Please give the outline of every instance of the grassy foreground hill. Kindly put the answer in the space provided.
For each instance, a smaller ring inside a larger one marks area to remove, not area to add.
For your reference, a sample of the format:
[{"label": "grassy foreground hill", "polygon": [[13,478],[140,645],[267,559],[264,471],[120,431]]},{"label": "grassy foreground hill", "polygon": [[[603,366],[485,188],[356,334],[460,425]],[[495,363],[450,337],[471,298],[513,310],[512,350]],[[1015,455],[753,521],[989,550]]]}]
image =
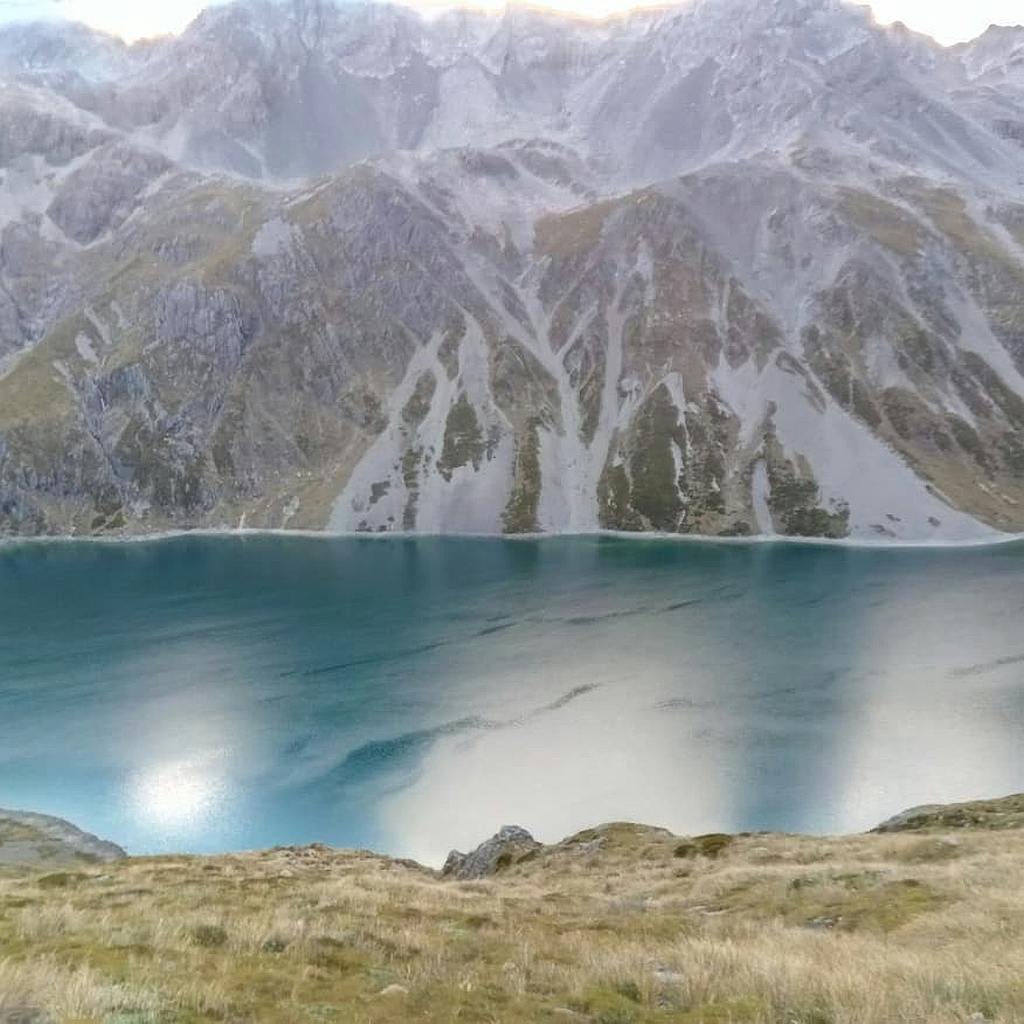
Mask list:
[{"label": "grassy foreground hill", "polygon": [[754,1022],[758,1024],[954,1024],[1024,1020],[1024,797],[980,804],[921,809],[890,822],[891,831],[836,839],[768,834],[683,838],[644,825],[612,824],[499,861],[498,874],[482,880],[454,881],[411,862],[318,846],[214,857],[156,857],[0,868],[0,1021],[33,1024],[54,1021],[154,1024],[196,1022],[429,1022],[631,1024]]}]

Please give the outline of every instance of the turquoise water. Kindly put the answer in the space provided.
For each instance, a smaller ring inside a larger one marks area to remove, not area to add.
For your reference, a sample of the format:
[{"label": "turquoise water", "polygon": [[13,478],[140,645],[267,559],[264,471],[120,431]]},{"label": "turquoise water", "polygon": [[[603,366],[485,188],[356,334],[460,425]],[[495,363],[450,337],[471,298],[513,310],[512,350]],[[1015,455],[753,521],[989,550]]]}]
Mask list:
[{"label": "turquoise water", "polygon": [[639,819],[686,833],[764,828],[824,832],[861,829],[908,805],[1024,790],[1024,546],[902,551],[787,545],[725,545],[603,538],[510,541],[463,539],[398,540],[196,536],[133,544],[53,543],[0,547],[0,804],[62,815],[135,851],[214,851],[316,841],[370,847],[437,863],[451,846],[471,846],[504,823],[520,823],[548,841],[605,820]]}]

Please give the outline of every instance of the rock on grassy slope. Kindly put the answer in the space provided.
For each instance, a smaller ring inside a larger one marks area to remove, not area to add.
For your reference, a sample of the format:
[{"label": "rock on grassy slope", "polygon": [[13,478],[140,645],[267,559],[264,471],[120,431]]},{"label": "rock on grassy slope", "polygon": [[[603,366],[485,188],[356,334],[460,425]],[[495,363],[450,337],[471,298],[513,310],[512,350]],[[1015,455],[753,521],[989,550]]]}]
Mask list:
[{"label": "rock on grassy slope", "polygon": [[880,833],[939,831],[950,831],[958,829],[1012,830],[1024,829],[1024,794],[1010,797],[984,801],[975,801],[950,805],[925,805],[909,809],[879,825],[874,831]]},{"label": "rock on grassy slope", "polygon": [[410,862],[316,846],[219,857],[134,858],[58,872],[7,868],[0,877],[0,1016],[37,1021],[286,1022],[580,1022],[584,1024],[723,1024],[851,1024],[1012,1022],[1024,1019],[1024,905],[1018,881],[1024,864],[1022,832],[997,815],[1018,813],[1022,798],[985,805],[987,816],[948,829],[935,814],[914,824],[921,832],[824,838],[761,834],[679,837],[660,829],[628,824],[605,825],[539,849],[525,843],[488,878],[456,881]]},{"label": "rock on grassy slope", "polygon": [[107,862],[127,856],[120,847],[81,830],[63,819],[35,813],[0,809],[0,865],[48,866],[79,862]]}]

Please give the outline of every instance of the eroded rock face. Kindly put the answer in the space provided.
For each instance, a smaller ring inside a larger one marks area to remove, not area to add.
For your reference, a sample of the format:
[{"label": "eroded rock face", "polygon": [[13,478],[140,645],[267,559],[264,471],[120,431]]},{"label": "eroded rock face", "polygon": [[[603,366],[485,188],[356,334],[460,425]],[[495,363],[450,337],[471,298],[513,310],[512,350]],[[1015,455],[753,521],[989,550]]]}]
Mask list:
[{"label": "eroded rock face", "polygon": [[124,850],[112,843],[85,832],[63,819],[35,813],[4,810],[0,808],[0,865],[55,865],[71,862],[100,862],[116,860],[127,856]]},{"label": "eroded rock face", "polygon": [[453,850],[449,855],[442,869],[442,875],[458,880],[473,880],[491,876],[512,865],[525,856],[542,847],[528,831],[518,826],[504,826],[495,835],[468,854]]},{"label": "eroded rock face", "polygon": [[70,239],[81,244],[90,244],[107,232],[121,226],[144,201],[143,191],[163,174],[169,172],[175,165],[159,154],[135,149],[121,143],[99,149],[88,162],[68,175],[47,211],[50,218]]},{"label": "eroded rock face", "polygon": [[643,531],[735,537],[768,535],[953,542],[1024,530],[1024,295],[1024,152],[1010,123],[1024,123],[1024,83],[1014,69],[1024,33],[999,33],[953,50],[873,25],[865,13],[837,0],[713,0],[626,17],[615,31],[534,12],[424,18],[386,5],[233,3],[208,11],[181,37],[130,48],[76,27],[3,28],[0,37],[0,534],[120,535],[209,526],[492,533]]}]

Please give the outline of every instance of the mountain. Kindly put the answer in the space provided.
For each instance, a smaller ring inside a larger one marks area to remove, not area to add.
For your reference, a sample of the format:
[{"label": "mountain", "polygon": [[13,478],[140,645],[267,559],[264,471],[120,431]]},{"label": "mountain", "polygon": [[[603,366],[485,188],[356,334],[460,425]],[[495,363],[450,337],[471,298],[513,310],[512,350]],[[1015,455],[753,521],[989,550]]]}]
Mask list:
[{"label": "mountain", "polygon": [[499,15],[457,10],[429,17],[388,5],[244,1],[206,11],[180,36],[130,46],[77,25],[27,25],[0,29],[0,533],[16,535],[144,533],[172,528],[245,527],[500,533],[630,530],[734,536],[760,534],[961,542],[1024,528],[1024,29],[994,28],[973,43],[948,49],[837,0],[699,0],[595,23],[513,6]]}]

